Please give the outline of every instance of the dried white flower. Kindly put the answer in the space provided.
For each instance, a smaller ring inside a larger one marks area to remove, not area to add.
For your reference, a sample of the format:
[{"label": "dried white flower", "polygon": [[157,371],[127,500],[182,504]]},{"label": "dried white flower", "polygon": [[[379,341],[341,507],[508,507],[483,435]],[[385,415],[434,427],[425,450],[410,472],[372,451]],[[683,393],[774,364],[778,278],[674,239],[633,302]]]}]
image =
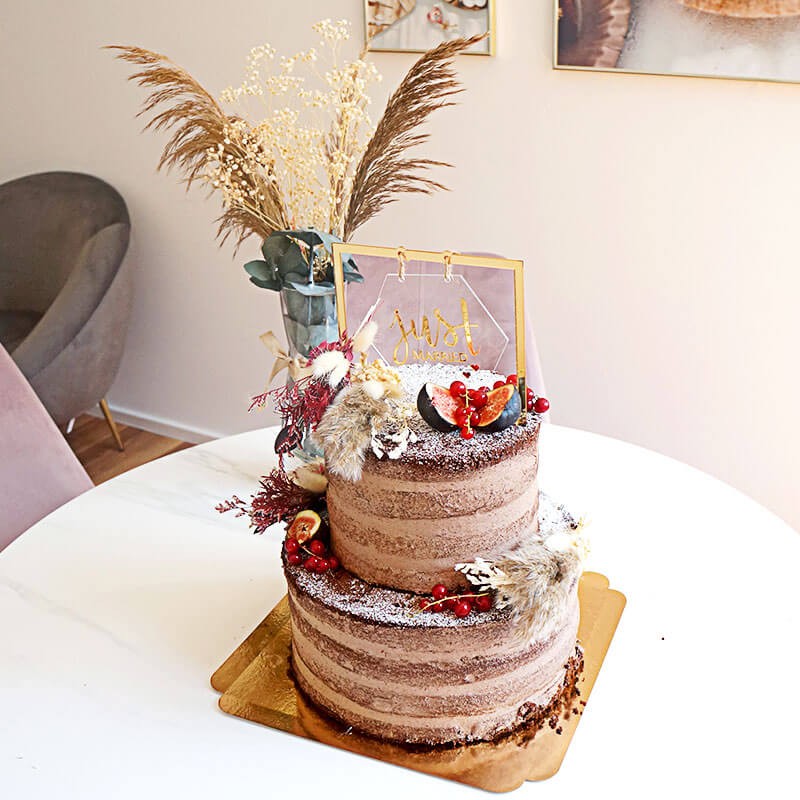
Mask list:
[{"label": "dried white flower", "polygon": [[574,553],[579,559],[581,563],[585,562],[590,552],[590,546],[589,541],[583,532],[583,523],[580,523],[578,528],[556,532],[551,535],[544,541],[544,545],[553,552]]},{"label": "dried white flower", "polygon": [[366,110],[370,100],[367,92],[371,84],[381,80],[376,67],[360,58],[341,62],[340,46],[350,38],[350,24],[346,21],[322,20],[312,28],[320,37],[321,49],[313,48],[276,60],[274,48],[268,45],[252,48],[246,62],[244,79],[239,87],[225,89],[220,96],[221,101],[244,107],[240,116],[248,116],[248,106],[254,102],[262,106],[261,119],[250,128],[247,157],[241,160],[236,154],[223,170],[215,159],[209,158],[206,174],[213,187],[222,189],[226,207],[258,213],[260,206],[258,199],[240,191],[241,182],[235,179],[241,172],[265,175],[279,187],[287,218],[293,226],[313,227],[343,236],[345,215],[352,190],[353,176],[350,167],[360,159],[374,128]]},{"label": "dried white flower", "polygon": [[339,350],[330,350],[320,354],[312,361],[312,373],[314,377],[319,378],[325,377],[328,383],[335,388],[342,382],[347,375],[350,368],[351,364],[345,355]]},{"label": "dried white flower", "polygon": [[369,321],[358,330],[353,338],[352,344],[354,352],[359,353],[366,353],[369,348],[373,343],[378,330],[377,324],[373,321]]},{"label": "dried white flower", "polygon": [[292,481],[297,485],[315,494],[321,494],[326,493],[328,482],[325,472],[324,461],[319,459],[299,467],[291,472],[289,476]]},{"label": "dried white flower", "polygon": [[388,405],[391,410],[390,414],[373,418],[371,424],[371,444],[373,452],[379,459],[385,455],[392,460],[399,459],[405,452],[409,444],[417,441],[417,436],[408,424],[414,413],[413,407],[406,403],[395,403],[390,401]]}]

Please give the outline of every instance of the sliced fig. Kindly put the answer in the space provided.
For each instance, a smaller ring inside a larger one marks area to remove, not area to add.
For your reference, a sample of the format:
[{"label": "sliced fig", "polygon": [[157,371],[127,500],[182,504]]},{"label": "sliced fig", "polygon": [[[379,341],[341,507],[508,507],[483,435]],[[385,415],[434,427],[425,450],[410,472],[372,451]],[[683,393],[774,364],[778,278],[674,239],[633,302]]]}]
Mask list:
[{"label": "sliced fig", "polygon": [[451,395],[449,389],[432,383],[427,383],[420,390],[417,400],[417,408],[423,419],[434,429],[444,433],[458,429],[455,419],[455,411],[464,404]]},{"label": "sliced fig", "polygon": [[506,384],[488,392],[487,403],[479,412],[479,419],[476,426],[486,432],[496,432],[501,431],[516,423],[521,413],[521,401],[517,387],[511,384]]},{"label": "sliced fig", "polygon": [[295,538],[301,545],[311,539],[319,530],[321,523],[321,518],[314,510],[303,510],[296,515],[293,521],[287,530],[286,539]]}]

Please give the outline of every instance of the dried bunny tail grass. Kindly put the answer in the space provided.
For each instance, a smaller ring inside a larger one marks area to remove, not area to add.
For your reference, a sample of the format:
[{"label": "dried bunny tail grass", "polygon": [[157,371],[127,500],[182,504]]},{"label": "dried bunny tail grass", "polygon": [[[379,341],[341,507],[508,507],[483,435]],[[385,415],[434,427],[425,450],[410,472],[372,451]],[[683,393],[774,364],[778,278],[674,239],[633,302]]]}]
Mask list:
[{"label": "dried bunny tail grass", "polygon": [[365,393],[359,385],[347,387],[340,392],[335,401],[327,410],[315,430],[314,437],[324,451],[327,471],[353,482],[358,481],[361,477],[365,455],[371,444],[373,419],[386,413],[386,403],[374,399]]},{"label": "dried bunny tail grass", "polygon": [[452,166],[444,162],[403,157],[404,152],[427,141],[429,134],[414,132],[434,110],[454,104],[449,98],[463,90],[452,66],[452,60],[456,55],[484,38],[486,33],[466,39],[457,39],[443,43],[424,54],[413,66],[389,100],[383,115],[356,169],[344,224],[343,239],[348,242],[354,231],[396,199],[397,194],[407,192],[430,194],[434,191],[447,188],[441,184],[424,176],[423,172],[433,166]]},{"label": "dried bunny tail grass", "polygon": [[[164,55],[138,47],[126,46],[110,46],[106,49],[117,51],[116,58],[144,68],[128,77],[151,92],[143,104],[138,116],[154,114],[144,129],[171,130],[172,134],[164,148],[157,169],[176,167],[183,173],[188,188],[196,180],[205,178],[209,152],[223,145],[228,153],[244,163],[250,156],[242,144],[241,129],[249,127],[242,119],[226,115],[214,98],[187,72]],[[229,205],[220,217],[217,235],[222,245],[231,234],[237,237],[237,246],[252,233],[264,239],[275,230],[288,227],[285,211],[277,188],[273,182],[255,172],[245,172],[241,181],[259,200],[251,205]]]},{"label": "dried bunny tail grass", "polygon": [[495,565],[505,576],[500,590],[513,610],[520,635],[529,640],[535,638],[546,638],[564,618],[568,608],[571,589],[581,570],[580,558],[573,552],[554,552],[536,541],[524,545],[496,561]]},{"label": "dried bunny tail grass", "polygon": [[473,585],[497,592],[496,606],[511,608],[515,625],[520,638],[528,641],[549,636],[562,621],[568,609],[572,589],[582,570],[582,561],[576,549],[554,550],[547,548],[547,540],[534,539],[491,562],[480,558],[471,563],[456,564],[456,570],[462,572]]}]

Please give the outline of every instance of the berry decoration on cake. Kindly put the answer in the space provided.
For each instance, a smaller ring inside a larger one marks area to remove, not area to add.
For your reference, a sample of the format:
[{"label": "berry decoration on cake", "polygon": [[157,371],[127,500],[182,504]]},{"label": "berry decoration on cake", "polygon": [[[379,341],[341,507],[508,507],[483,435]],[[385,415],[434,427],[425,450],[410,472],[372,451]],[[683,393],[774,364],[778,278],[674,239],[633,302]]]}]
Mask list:
[{"label": "berry decoration on cake", "polygon": [[[485,385],[469,389],[462,380],[454,380],[447,388],[428,381],[419,391],[416,404],[421,417],[435,430],[445,433],[458,430],[462,439],[471,440],[476,430],[486,433],[498,433],[515,424],[521,419],[522,403],[520,392],[517,387],[517,374],[510,374],[507,378],[495,380],[491,389]],[[528,413],[543,414],[549,409],[549,402],[544,397],[537,397],[532,388],[526,388],[526,399],[525,408]],[[463,372],[464,377],[470,378],[473,373]]]}]

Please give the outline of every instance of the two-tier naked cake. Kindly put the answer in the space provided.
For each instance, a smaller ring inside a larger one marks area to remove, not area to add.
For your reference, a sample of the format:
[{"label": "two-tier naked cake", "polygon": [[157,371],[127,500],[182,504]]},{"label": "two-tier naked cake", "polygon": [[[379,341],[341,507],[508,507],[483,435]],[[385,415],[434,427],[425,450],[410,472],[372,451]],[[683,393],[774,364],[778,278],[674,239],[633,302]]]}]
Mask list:
[{"label": "two-tier naked cake", "polygon": [[[380,738],[415,744],[466,743],[491,740],[518,730],[534,731],[572,705],[583,658],[576,643],[579,614],[577,590],[581,559],[579,525],[538,491],[537,477],[541,400],[518,395],[514,380],[481,371],[441,367],[410,369],[400,375],[362,363],[361,374],[354,368],[351,383],[326,413],[316,433],[327,454],[326,512],[298,514],[288,531],[283,554],[292,622],[292,669],[298,687],[317,706],[345,725]],[[355,446],[358,426],[368,427],[369,448]]]}]

